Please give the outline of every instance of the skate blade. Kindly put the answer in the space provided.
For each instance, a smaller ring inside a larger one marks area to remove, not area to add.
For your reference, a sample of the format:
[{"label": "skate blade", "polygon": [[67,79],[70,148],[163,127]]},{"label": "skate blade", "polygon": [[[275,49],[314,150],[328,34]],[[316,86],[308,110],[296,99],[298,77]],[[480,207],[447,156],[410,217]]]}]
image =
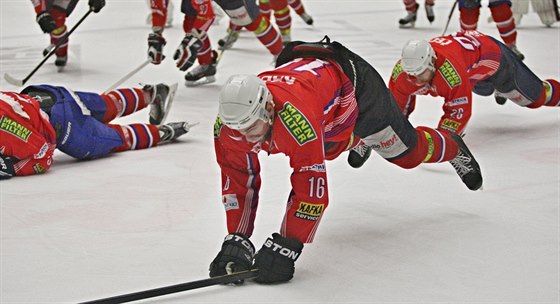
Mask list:
[{"label": "skate blade", "polygon": [[414,28],[415,26],[415,22],[411,22],[409,23],[403,24],[399,24],[399,28]]},{"label": "skate blade", "polygon": [[167,117],[170,111],[171,105],[173,103],[174,97],[176,93],[178,87],[178,83],[175,83],[169,87],[169,93],[166,99],[166,105],[164,115],[159,125],[160,125],[164,124]]},{"label": "skate blade", "polygon": [[195,81],[185,81],[185,85],[188,87],[194,87],[206,84],[215,82],[215,76],[208,76]]},{"label": "skate blade", "polygon": [[66,66],[57,66],[57,72],[60,73],[64,71],[65,67]]}]

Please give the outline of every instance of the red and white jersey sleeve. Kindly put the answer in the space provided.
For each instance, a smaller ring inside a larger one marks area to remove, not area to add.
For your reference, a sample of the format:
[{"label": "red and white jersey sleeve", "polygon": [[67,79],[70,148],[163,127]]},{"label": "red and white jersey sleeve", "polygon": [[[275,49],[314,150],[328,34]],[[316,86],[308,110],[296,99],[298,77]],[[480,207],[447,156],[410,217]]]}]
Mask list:
[{"label": "red and white jersey sleeve", "polygon": [[37,14],[47,10],[48,6],[47,4],[47,0],[31,0],[32,3]]},{"label": "red and white jersey sleeve", "polygon": [[16,176],[32,175],[46,172],[50,167],[52,163],[52,157],[56,144],[56,136],[55,131],[50,124],[47,115],[41,111],[38,102],[29,96],[10,92],[0,92],[0,153],[17,159],[14,165]]},{"label": "red and white jersey sleeve", "polygon": [[346,142],[351,136],[357,115],[357,106],[353,88],[344,74],[336,66],[324,61],[313,59],[306,59],[291,62],[272,71],[262,73],[258,76],[264,80],[274,97],[275,109],[275,116],[270,139],[265,143],[251,144],[246,142],[240,133],[223,126],[218,118],[215,128],[215,144],[217,159],[222,171],[222,201],[226,209],[229,233],[238,232],[250,236],[253,231],[253,224],[258,201],[261,181],[260,166],[257,153],[263,150],[271,154],[282,153],[289,157],[292,170],[290,178],[292,187],[280,233],[285,236],[297,239],[305,243],[311,243],[323,214],[329,203],[327,176],[324,145],[325,141],[334,142]]},{"label": "red and white jersey sleeve", "polygon": [[439,96],[444,98],[444,103],[442,107],[444,113],[438,124],[438,129],[446,130],[451,132],[460,134],[464,132],[472,112],[472,88],[479,81],[484,80],[495,74],[499,67],[501,52],[499,46],[487,36],[475,31],[469,31],[447,36],[433,38],[430,42],[436,54],[436,73],[431,83],[424,86],[419,86],[409,80],[409,76],[403,71],[399,61],[394,68],[389,83],[389,87],[403,113],[408,116],[414,110],[416,99],[414,95],[424,95]]}]

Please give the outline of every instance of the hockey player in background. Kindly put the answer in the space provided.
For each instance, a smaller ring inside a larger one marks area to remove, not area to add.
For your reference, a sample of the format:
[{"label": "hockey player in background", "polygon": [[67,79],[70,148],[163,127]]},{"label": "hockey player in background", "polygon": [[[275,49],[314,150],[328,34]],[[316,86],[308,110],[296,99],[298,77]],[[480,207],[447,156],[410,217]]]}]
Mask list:
[{"label": "hockey player in background", "polygon": [[[492,18],[495,22],[497,28],[504,43],[522,60],[524,59],[524,55],[519,50],[516,45],[517,41],[517,34],[516,27],[511,8],[511,0],[488,0]],[[462,31],[476,30],[480,14],[481,0],[458,0],[460,15],[460,24]]]},{"label": "hockey player in background", "polygon": [[[333,160],[349,149],[348,163],[353,167],[360,167],[368,158],[372,149],[388,161],[403,168],[410,169],[423,163],[450,162],[469,189],[476,190],[482,186],[482,178],[479,166],[461,138],[455,134],[426,127],[414,128],[398,108],[384,82],[375,69],[360,57],[336,42],[330,43],[327,38],[319,43],[290,42],[279,56],[276,69],[254,75],[234,75],[226,82],[219,95],[219,115],[214,127],[214,139],[217,161],[221,169],[222,185],[222,202],[226,211],[228,233],[218,254],[210,266],[210,277],[217,276],[230,272],[258,268],[257,282],[266,283],[286,282],[293,277],[296,261],[301,254],[304,244],[312,242],[323,215],[329,203],[326,160]],[[253,233],[261,183],[259,155],[260,150],[270,154],[282,153],[289,157],[292,170],[290,177],[292,189],[288,199],[286,212],[279,233],[273,233],[257,254],[250,238]]]},{"label": "hockey player in background", "polygon": [[484,96],[489,96],[496,92],[498,98],[506,98],[521,106],[534,109],[542,106],[555,107],[560,106],[560,84],[557,80],[549,79],[542,81],[504,44],[491,37],[476,31],[466,31],[447,36],[435,37],[429,41],[421,40],[411,40],[403,48],[401,58],[394,67],[389,83],[389,87],[403,113],[408,116],[414,111],[416,103],[416,95],[440,96],[444,98],[443,114],[436,129],[463,135],[470,119],[473,99],[472,92]]},{"label": "hockey player in background", "polygon": [[[545,26],[550,27],[556,22],[560,21],[560,13],[558,4],[558,0],[530,0],[533,11],[537,13],[541,21]],[[523,15],[529,13],[529,0],[512,0],[512,10],[516,25],[520,26]]]},{"label": "hockey player in background", "polygon": [[[51,167],[55,148],[79,160],[86,160],[102,157],[112,152],[149,148],[169,142],[188,132],[191,125],[186,122],[162,124],[169,110],[177,85],[170,86],[159,84],[135,88],[118,89],[101,95],[95,93],[72,91],[66,88],[47,85],[37,85],[26,87],[21,93],[9,92],[0,92],[0,179],[44,173]],[[112,119],[133,113],[150,105],[150,124],[136,123],[125,125],[109,124]]]},{"label": "hockey player in background", "polygon": [[[214,19],[214,14],[210,0],[183,0],[181,4],[181,11],[185,14],[183,25],[185,36],[174,53],[173,59],[176,60],[176,66],[182,71],[186,71],[190,69],[198,58],[199,65],[186,73],[185,78],[185,82],[186,86],[195,86],[208,83],[211,83],[215,81],[217,53],[212,50],[210,41],[207,31],[212,24]],[[153,64],[160,64],[165,57],[163,54],[163,48],[166,44],[166,40],[163,36],[163,32],[167,18],[168,0],[152,0],[152,28],[153,32],[148,35],[148,56]]]},{"label": "hockey player in background", "polygon": [[[164,28],[168,28],[173,26],[173,17],[174,5],[172,0],[168,0],[167,2],[165,14],[165,19]],[[147,0],[148,6],[149,6],[151,11],[146,20],[147,24],[153,25],[153,16],[154,12],[152,10],[151,6],[152,0]],[[165,13],[161,11],[160,11],[156,11],[155,13],[159,15],[161,15]]]},{"label": "hockey player in background", "polygon": [[[399,24],[401,28],[408,27],[414,27],[417,17],[417,13],[420,6],[415,0],[403,0],[407,14],[405,17],[399,20]],[[435,19],[434,9],[433,8],[434,4],[434,0],[426,0],[425,5],[426,17],[431,24]]]},{"label": "hockey player in background", "polygon": [[[36,14],[36,20],[41,29],[44,33],[49,33],[51,46],[53,46],[60,42],[63,37],[68,31],[65,23],[66,19],[72,12],[77,4],[78,0],[32,0]],[[68,37],[65,42],[58,47],[55,53],[56,57],[55,64],[60,71],[66,66],[68,58]],[[88,5],[93,12],[97,13],[105,6],[105,0],[89,0]],[[45,55],[50,51],[50,47],[44,50],[43,53]]]}]

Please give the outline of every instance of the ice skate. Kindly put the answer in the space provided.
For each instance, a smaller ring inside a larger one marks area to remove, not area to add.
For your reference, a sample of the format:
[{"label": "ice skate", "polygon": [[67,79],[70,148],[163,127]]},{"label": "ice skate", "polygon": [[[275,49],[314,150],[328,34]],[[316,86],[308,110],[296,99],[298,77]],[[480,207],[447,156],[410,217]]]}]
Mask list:
[{"label": "ice skate", "polygon": [[173,141],[179,137],[189,132],[191,127],[196,124],[191,125],[187,122],[174,122],[172,123],[164,124],[158,127],[160,138],[159,145],[169,143]]},{"label": "ice skate", "polygon": [[505,104],[507,100],[507,98],[503,96],[497,91],[495,91],[494,94],[495,99],[498,104],[501,105]]},{"label": "ice skate", "polygon": [[239,32],[233,31],[229,29],[228,28],[228,34],[224,37],[225,38],[219,39],[218,43],[219,47],[218,48],[219,50],[223,50],[230,49],[237,40],[239,36]]},{"label": "ice skate", "polygon": [[367,160],[370,156],[372,151],[372,147],[364,144],[362,144],[350,150],[347,161],[348,161],[349,165],[354,168],[360,168]]},{"label": "ice skate", "polygon": [[399,20],[399,26],[400,28],[404,28],[408,27],[412,28],[415,26],[415,22],[417,18],[417,13],[419,5],[417,3],[416,8],[413,12],[408,12],[408,14],[403,18]]},{"label": "ice skate", "polygon": [[435,16],[433,8],[433,5],[425,5],[425,9],[427,18],[430,23],[431,23],[435,20]]},{"label": "ice skate", "polygon": [[282,43],[284,46],[289,43],[291,42],[291,34],[289,33],[285,34],[281,34],[282,42]]},{"label": "ice skate", "polygon": [[303,20],[306,24],[311,25],[313,25],[314,20],[313,19],[310,15],[304,12],[305,13],[303,13],[299,15]]},{"label": "ice skate", "polygon": [[217,62],[217,53],[214,51],[212,51],[212,62],[207,65],[199,65],[190,71],[185,75],[185,81],[186,79],[185,85],[188,87],[193,87],[201,85],[215,82],[215,78]]},{"label": "ice skate", "polygon": [[57,56],[55,60],[55,66],[57,67],[57,71],[60,72],[62,72],[67,64],[68,56]]},{"label": "ice skate", "polygon": [[480,189],[482,186],[483,181],[479,165],[460,136],[456,134],[450,134],[450,137],[457,143],[459,148],[459,152],[457,156],[453,159],[449,161],[461,179],[469,189],[474,191]]},{"label": "ice skate", "polygon": [[516,46],[517,45],[511,45],[513,46],[509,46],[509,47],[512,51],[517,57],[518,59],[522,61],[525,57],[519,50]]},{"label": "ice skate", "polygon": [[177,82],[171,86],[162,83],[155,85],[148,85],[144,86],[143,91],[151,91],[150,110],[149,116],[149,120],[150,124],[158,125],[163,124],[168,114],[176,92],[178,86]]}]

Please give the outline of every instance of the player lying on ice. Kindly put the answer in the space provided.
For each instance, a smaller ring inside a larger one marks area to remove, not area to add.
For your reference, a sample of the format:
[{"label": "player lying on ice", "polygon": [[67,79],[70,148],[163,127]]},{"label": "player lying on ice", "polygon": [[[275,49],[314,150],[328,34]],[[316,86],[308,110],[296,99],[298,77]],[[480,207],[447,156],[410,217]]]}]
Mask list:
[{"label": "player lying on ice", "polygon": [[[26,87],[21,93],[9,92],[0,92],[0,179],[43,173],[49,169],[53,161],[53,153],[56,148],[73,157],[82,160],[99,158],[113,152],[148,148],[170,142],[189,131],[191,126],[187,122],[163,123],[170,108],[177,85],[158,84],[135,88],[117,89],[101,95],[95,93],[72,91],[63,87],[40,85]],[[150,106],[150,123],[135,123],[127,125],[108,124],[115,118],[128,115],[144,108]]]},{"label": "player lying on ice", "polygon": [[476,31],[466,31],[446,36],[436,37],[430,40],[410,40],[403,48],[401,58],[394,67],[389,83],[389,87],[403,113],[408,116],[414,111],[416,103],[416,95],[440,96],[444,98],[443,110],[444,114],[439,121],[438,130],[444,130],[459,134],[463,134],[470,119],[473,99],[472,92],[484,96],[495,94],[498,103],[504,103],[506,98],[521,106],[534,109],[542,106],[555,107],[560,106],[560,83],[554,79],[541,80],[520,60],[512,50],[500,41]]},{"label": "player lying on ice", "polygon": [[[296,261],[301,254],[304,244],[312,242],[320,221],[329,203],[326,161],[334,159],[349,150],[348,162],[353,167],[360,167],[368,158],[372,149],[388,161],[403,168],[410,169],[424,163],[450,162],[468,189],[477,190],[483,185],[479,166],[461,138],[455,134],[426,127],[414,128],[401,112],[381,77],[373,67],[360,57],[337,42],[330,43],[327,36],[323,41],[316,43],[295,42],[288,44],[278,59],[276,69],[257,75],[233,75],[222,88],[219,99],[219,115],[214,127],[215,150],[222,177],[222,199],[226,212],[228,233],[218,254],[210,266],[210,276],[219,276],[229,272],[258,268],[257,282],[264,283],[286,282],[293,277]],[[253,232],[261,182],[258,154],[261,150],[269,154],[283,153],[290,158],[292,190],[288,199],[286,212],[279,233],[273,233],[257,253],[250,239]]]}]

